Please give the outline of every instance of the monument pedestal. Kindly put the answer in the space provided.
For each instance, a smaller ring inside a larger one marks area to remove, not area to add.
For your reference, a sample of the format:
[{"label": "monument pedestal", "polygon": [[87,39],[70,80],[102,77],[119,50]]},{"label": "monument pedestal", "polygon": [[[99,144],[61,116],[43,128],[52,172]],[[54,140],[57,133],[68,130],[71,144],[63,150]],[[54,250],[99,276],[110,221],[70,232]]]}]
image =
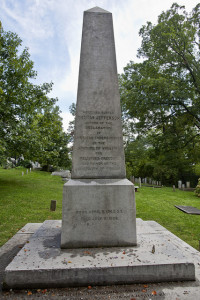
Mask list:
[{"label": "monument pedestal", "polygon": [[130,246],[134,246],[137,244],[136,237],[136,216],[135,203],[134,186],[128,179],[72,179],[64,185],[63,200],[63,219],[61,239],[61,248],[103,247]]},{"label": "monument pedestal", "polygon": [[[41,227],[35,232],[18,254],[7,267],[5,271],[4,288],[10,289],[49,288],[80,286],[84,286],[125,284],[181,281],[195,280],[195,269],[194,262],[196,265],[196,273],[199,279],[200,274],[198,266],[200,263],[200,257],[199,252],[184,242],[157,223],[153,221],[144,221],[137,218],[137,232],[138,242],[137,246],[131,247],[115,247],[71,249],[60,249],[60,242],[61,220],[51,220],[45,221]],[[155,253],[151,252],[153,244],[155,248]],[[188,289],[191,283],[183,288]],[[198,299],[194,297],[190,299]],[[123,229],[123,222],[121,226]]]}]

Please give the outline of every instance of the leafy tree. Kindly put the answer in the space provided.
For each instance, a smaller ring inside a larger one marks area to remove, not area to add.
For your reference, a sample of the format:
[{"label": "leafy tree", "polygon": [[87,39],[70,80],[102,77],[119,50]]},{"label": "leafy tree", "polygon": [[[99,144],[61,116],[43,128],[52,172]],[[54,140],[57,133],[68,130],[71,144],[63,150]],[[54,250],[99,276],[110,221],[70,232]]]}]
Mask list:
[{"label": "leafy tree", "polygon": [[136,124],[141,129],[148,129],[161,124],[170,122],[174,117],[185,116],[190,124],[200,130],[200,46],[199,42],[200,32],[200,3],[195,7],[191,14],[187,14],[183,7],[177,4],[173,4],[170,10],[161,14],[158,18],[158,25],[153,25],[149,22],[141,28],[140,35],[142,38],[142,44],[138,52],[139,57],[143,57],[146,61],[136,64],[130,62],[124,70],[124,74],[121,77],[121,82],[123,106],[128,113],[133,117],[137,118]]},{"label": "leafy tree", "polygon": [[[67,145],[69,141],[69,137],[62,129],[62,120],[59,114],[60,112],[58,106],[55,107],[47,108],[43,114],[37,114],[34,119],[34,121],[31,125],[30,130],[30,140],[32,141],[29,148],[30,151],[29,158],[36,160],[43,165],[47,165],[47,169],[49,170],[50,165],[58,166],[63,167],[70,167],[71,163],[68,154],[68,149]],[[33,158],[32,153],[36,153]]]},{"label": "leafy tree", "polygon": [[68,137],[63,131],[62,126],[62,120],[59,115],[59,109],[55,104],[57,99],[46,96],[52,89],[52,83],[46,83],[39,85],[32,84],[37,75],[33,68],[33,63],[30,58],[30,55],[27,48],[21,49],[22,41],[15,33],[9,32],[5,32],[1,27],[0,36],[0,134],[1,138],[0,151],[1,158],[0,163],[7,157],[19,158],[22,154],[25,158],[38,161],[47,165],[52,164],[56,165],[61,164],[61,158],[65,154],[65,162],[69,163],[67,147]]},{"label": "leafy tree", "polygon": [[[180,175],[181,168],[175,169],[170,164],[171,160],[170,157],[172,153],[176,158],[178,155],[179,168],[183,161],[188,161],[188,166],[191,171],[194,164],[200,161],[199,145],[200,141],[200,47],[199,39],[200,35],[200,3],[195,7],[189,15],[185,10],[185,7],[174,3],[168,11],[162,13],[158,18],[158,23],[155,25],[149,22],[141,28],[140,35],[142,38],[142,43],[137,55],[145,60],[140,63],[130,62],[124,69],[124,73],[120,77],[120,89],[122,104],[122,110],[127,119],[131,119],[135,133],[142,135],[154,131],[153,137],[156,143],[153,143],[156,156],[165,158],[169,170],[174,169],[178,175],[175,174],[171,177],[175,178]],[[159,170],[165,165],[163,160],[158,169]]]}]

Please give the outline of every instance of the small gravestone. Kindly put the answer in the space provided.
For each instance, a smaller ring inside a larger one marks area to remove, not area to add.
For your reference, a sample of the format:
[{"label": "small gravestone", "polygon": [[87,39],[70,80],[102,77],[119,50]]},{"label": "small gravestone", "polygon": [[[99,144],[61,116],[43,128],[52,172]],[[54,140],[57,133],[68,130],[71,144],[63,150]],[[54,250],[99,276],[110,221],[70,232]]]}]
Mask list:
[{"label": "small gravestone", "polygon": [[182,181],[180,179],[178,182],[178,189],[182,189]]},{"label": "small gravestone", "polygon": [[185,190],[185,184],[182,184],[182,190]]},{"label": "small gravestone", "polygon": [[55,200],[51,200],[50,209],[51,211],[55,211],[56,209],[56,205],[57,201]]},{"label": "small gravestone", "polygon": [[188,180],[186,183],[186,188],[190,188],[190,182]]},{"label": "small gravestone", "polygon": [[184,212],[188,214],[191,214],[200,215],[200,210],[194,207],[190,206],[183,206],[175,205],[175,207]]},{"label": "small gravestone", "polygon": [[71,178],[71,174],[69,170],[61,170],[59,171],[55,171],[50,174],[53,176],[59,176],[63,178]]},{"label": "small gravestone", "polygon": [[176,185],[173,185],[173,189],[174,193],[176,189],[175,186]]}]

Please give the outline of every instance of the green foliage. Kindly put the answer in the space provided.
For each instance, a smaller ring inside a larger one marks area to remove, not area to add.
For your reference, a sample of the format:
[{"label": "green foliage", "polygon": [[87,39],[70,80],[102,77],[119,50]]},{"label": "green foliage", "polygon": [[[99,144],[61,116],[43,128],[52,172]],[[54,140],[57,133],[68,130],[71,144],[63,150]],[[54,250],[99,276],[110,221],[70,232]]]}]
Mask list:
[{"label": "green foliage", "polygon": [[31,164],[30,160],[24,160],[23,159],[19,160],[19,162],[17,163],[17,167],[20,167],[29,168],[27,169],[32,168],[32,162]]},{"label": "green foliage", "polygon": [[198,180],[198,183],[196,187],[195,192],[196,196],[200,197],[200,177]]},{"label": "green foliage", "polygon": [[130,62],[124,69],[124,73],[119,78],[123,117],[131,122],[131,131],[139,136],[144,136],[148,135],[148,145],[150,137],[151,151],[151,155],[144,160],[143,156],[138,164],[143,165],[145,169],[150,163],[153,172],[152,176],[162,178],[171,183],[175,180],[185,177],[194,177],[194,165],[200,162],[200,49],[200,45],[199,41],[200,31],[200,4],[197,5],[189,15],[185,10],[184,7],[174,3],[168,11],[162,13],[158,18],[158,23],[155,25],[149,22],[141,28],[140,35],[142,38],[142,43],[138,53],[139,57],[146,59],[141,63]]},{"label": "green foliage", "polygon": [[[136,177],[150,177],[153,179],[160,181],[165,185],[176,184],[178,180],[186,181],[190,181],[192,186],[195,186],[198,178],[195,173],[194,166],[194,159],[193,154],[189,152],[188,148],[180,148],[176,141],[169,147],[167,139],[167,135],[164,135],[158,131],[151,130],[147,135],[139,135],[133,140],[127,143],[125,150],[126,165],[128,165],[128,173],[130,178],[130,174]],[[174,140],[176,136],[175,133],[169,137],[174,136]]]},{"label": "green foliage", "polygon": [[70,142],[73,143],[74,137],[75,121],[76,109],[76,105],[77,104],[73,103],[72,104],[69,108],[70,113],[71,113],[74,118],[73,120],[69,122],[68,133],[70,137]]},{"label": "green foliage", "polygon": [[11,157],[18,158],[22,155],[27,159],[34,161],[39,161],[41,164],[65,166],[70,166],[70,160],[68,156],[68,148],[67,150],[68,136],[63,132],[62,125],[62,120],[59,115],[59,109],[55,104],[58,99],[50,98],[46,95],[52,90],[52,83],[45,83],[41,85],[36,85],[32,83],[37,75],[33,68],[33,63],[30,59],[30,55],[27,48],[21,50],[22,40],[14,33],[5,31],[1,28],[0,43],[0,134],[2,142],[0,146],[0,165],[6,160],[6,157]]}]

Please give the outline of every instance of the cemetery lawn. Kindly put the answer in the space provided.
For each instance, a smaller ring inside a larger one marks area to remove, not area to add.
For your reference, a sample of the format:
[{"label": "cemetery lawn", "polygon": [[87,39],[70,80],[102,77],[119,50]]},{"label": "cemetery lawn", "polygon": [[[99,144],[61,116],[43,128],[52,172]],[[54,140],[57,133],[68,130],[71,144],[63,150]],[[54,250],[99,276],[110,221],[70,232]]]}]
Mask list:
[{"label": "cemetery lawn", "polygon": [[[11,169],[5,170],[0,167],[0,247],[17,232],[21,228],[28,223],[41,223],[49,219],[62,219],[62,196],[63,182],[61,178],[57,176],[51,176],[51,173],[39,171],[34,171],[26,173],[26,169]],[[50,211],[50,204],[51,200],[57,200],[57,207],[55,212]],[[22,171],[24,172],[24,176],[22,176]]]},{"label": "cemetery lawn", "polygon": [[[61,178],[57,176],[52,176],[49,172],[33,171],[26,174],[26,169],[13,169],[5,170],[0,168],[0,247],[27,223],[43,223],[45,220],[62,219],[62,196],[63,182]],[[136,195],[137,218],[141,218],[144,220],[154,220],[182,239],[193,247],[199,250],[200,228],[200,215],[190,215],[183,212],[174,207],[174,205],[179,205],[192,206],[200,209],[200,198],[196,197],[193,192],[184,192],[177,189],[174,193],[172,189],[167,187],[154,189],[149,187],[141,187]],[[50,200],[57,200],[57,207],[55,212],[50,211]],[[21,175],[23,170],[24,176]]]},{"label": "cemetery lawn", "polygon": [[173,206],[176,206],[174,205],[192,206],[200,209],[200,198],[196,197],[193,192],[183,191],[177,189],[173,193],[173,189],[168,187],[159,188],[145,187],[141,187],[137,193],[135,193],[136,197],[136,202],[137,218],[143,219],[144,221],[148,220],[152,220],[157,222],[163,226],[196,249],[199,250],[200,230],[200,215],[193,215],[185,213]]}]

